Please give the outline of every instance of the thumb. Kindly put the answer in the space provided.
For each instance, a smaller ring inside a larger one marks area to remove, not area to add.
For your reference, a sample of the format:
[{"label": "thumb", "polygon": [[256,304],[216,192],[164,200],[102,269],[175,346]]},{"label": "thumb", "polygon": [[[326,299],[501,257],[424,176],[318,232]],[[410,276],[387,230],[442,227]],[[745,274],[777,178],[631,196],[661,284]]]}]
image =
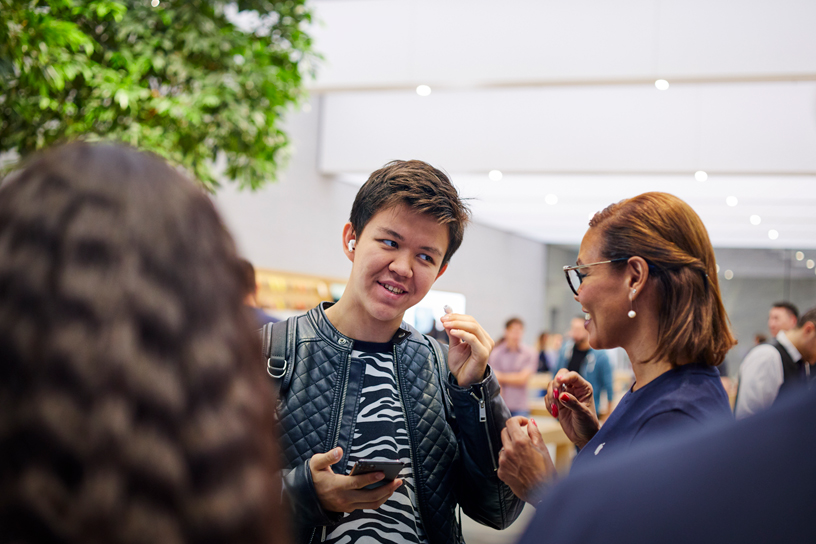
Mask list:
[{"label": "thumb", "polygon": [[311,457],[310,464],[310,468],[315,471],[319,471],[327,469],[332,465],[341,459],[343,451],[339,446],[330,451],[322,454],[316,454]]},{"label": "thumb", "polygon": [[565,407],[574,412],[584,413],[589,414],[589,408],[585,404],[580,402],[575,396],[571,394],[563,391],[559,397],[559,402]]},{"label": "thumb", "polygon": [[530,420],[530,424],[527,425],[528,434],[532,443],[535,447],[539,448],[543,446],[543,442],[541,434],[535,420],[531,418]]}]

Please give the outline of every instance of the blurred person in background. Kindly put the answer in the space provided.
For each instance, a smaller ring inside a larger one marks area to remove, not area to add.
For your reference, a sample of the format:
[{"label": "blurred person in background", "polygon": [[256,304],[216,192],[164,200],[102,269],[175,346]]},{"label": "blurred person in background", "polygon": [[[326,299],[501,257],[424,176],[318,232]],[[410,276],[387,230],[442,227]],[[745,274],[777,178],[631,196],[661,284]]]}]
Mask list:
[{"label": "blurred person in background", "polygon": [[510,411],[512,416],[522,415],[527,417],[529,413],[527,385],[532,375],[536,372],[538,365],[536,353],[532,348],[522,343],[524,332],[524,325],[521,319],[516,316],[506,321],[503,339],[494,347],[488,361],[501,386],[501,395]]},{"label": "blurred person in background", "polygon": [[251,262],[245,259],[240,259],[240,263],[242,270],[242,274],[244,294],[244,304],[254,317],[257,327],[260,328],[265,324],[278,322],[280,320],[265,312],[258,304],[257,295],[258,288],[255,269]]},{"label": "blurred person in background", "polygon": [[811,386],[811,375],[816,374],[811,367],[816,361],[816,308],[812,308],[800,317],[796,326],[788,331],[780,330],[774,339],[765,344],[754,347],[746,356],[740,368],[735,414],[737,418],[744,418],[767,408],[779,398],[791,390]]},{"label": "blurred person in background", "polygon": [[797,326],[799,316],[799,312],[797,307],[791,303],[786,301],[781,301],[773,304],[769,312],[768,325],[771,337],[776,338],[780,331],[787,331]]},{"label": "blurred person in background", "polygon": [[233,242],[209,200],[201,190],[160,159],[122,146],[74,144],[56,148],[35,157],[0,188],[0,482],[0,530],[3,542],[81,544],[288,543],[287,519],[280,507],[281,488],[274,428],[274,394],[258,363],[259,340],[251,316],[243,310],[242,274]]},{"label": "blurred person in background", "polygon": [[[558,361],[555,370],[565,369],[569,372],[576,372],[586,380],[592,386],[596,411],[600,418],[606,417],[612,408],[614,393],[613,375],[609,357],[605,351],[591,349],[589,341],[589,334],[585,326],[585,317],[576,317],[571,320],[571,326],[568,334],[570,341],[564,343],[559,353]],[[603,415],[600,411],[602,392],[606,392],[607,408]]]},{"label": "blurred person in background", "polygon": [[[601,428],[596,413],[592,385],[577,373],[561,369],[549,386],[545,400],[567,436],[580,450],[572,462],[572,473],[581,473],[609,457],[654,439],[703,426],[717,420],[733,417],[716,368],[736,341],[731,333],[728,319],[720,297],[715,258],[708,234],[698,215],[683,200],[665,193],[647,193],[614,204],[594,216],[581,243],[577,265],[564,267],[568,283],[585,314],[590,346],[597,349],[624,348],[632,364],[636,381]],[[499,477],[522,499],[536,504],[554,475],[553,464],[534,423],[524,418],[511,418],[502,434],[503,449],[500,455]]]},{"label": "blurred person in background", "polygon": [[546,372],[554,372],[556,368],[558,353],[562,345],[562,335],[549,333],[547,330],[540,334],[535,347],[539,354],[538,359],[538,367],[537,371],[541,373]]}]

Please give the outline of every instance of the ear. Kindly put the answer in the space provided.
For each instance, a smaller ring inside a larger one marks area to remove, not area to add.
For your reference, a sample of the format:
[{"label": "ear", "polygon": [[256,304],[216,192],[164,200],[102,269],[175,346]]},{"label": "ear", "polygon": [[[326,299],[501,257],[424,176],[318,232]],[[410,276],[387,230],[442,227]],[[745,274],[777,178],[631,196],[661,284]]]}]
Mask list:
[{"label": "ear", "polygon": [[633,257],[628,260],[626,278],[630,298],[634,300],[643,290],[649,277],[649,270],[648,263],[641,257]]},{"label": "ear", "polygon": [[442,275],[446,270],[448,266],[448,263],[447,263],[441,267],[434,281],[436,281],[439,277],[443,276]]},{"label": "ear", "polygon": [[351,223],[347,222],[343,228],[343,250],[349,260],[353,262],[355,253],[354,251],[350,251],[348,247],[348,242],[351,240],[356,239],[356,234]]}]

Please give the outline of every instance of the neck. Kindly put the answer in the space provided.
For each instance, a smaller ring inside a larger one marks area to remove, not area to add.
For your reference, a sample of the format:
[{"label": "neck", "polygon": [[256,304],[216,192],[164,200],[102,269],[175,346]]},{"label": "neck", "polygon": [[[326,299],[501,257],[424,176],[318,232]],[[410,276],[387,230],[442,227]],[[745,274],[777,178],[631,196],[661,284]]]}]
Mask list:
[{"label": "neck", "polygon": [[361,341],[382,343],[390,341],[399,328],[402,321],[402,315],[390,322],[384,322],[375,319],[361,308],[350,302],[350,298],[341,297],[339,301],[325,311],[327,317],[333,326],[342,334],[350,338]]},{"label": "neck", "polygon": [[651,318],[645,315],[638,315],[637,319],[642,319],[642,325],[635,330],[633,336],[623,347],[630,359],[635,377],[635,383],[632,390],[637,390],[643,387],[664,373],[672,369],[672,362],[667,360],[648,360],[657,349],[657,317]]},{"label": "neck", "polygon": [[505,342],[507,349],[513,351],[517,351],[519,348],[520,343],[512,342],[505,340]]},{"label": "neck", "polygon": [[581,351],[586,351],[591,348],[589,342],[588,338],[580,342],[576,342],[575,345],[575,349],[577,349]]}]

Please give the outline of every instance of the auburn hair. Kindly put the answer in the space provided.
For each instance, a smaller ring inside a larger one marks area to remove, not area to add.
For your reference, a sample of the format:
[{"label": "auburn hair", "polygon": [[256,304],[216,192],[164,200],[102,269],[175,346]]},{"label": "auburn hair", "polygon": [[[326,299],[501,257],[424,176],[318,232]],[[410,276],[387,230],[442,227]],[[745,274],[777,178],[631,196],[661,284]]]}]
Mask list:
[{"label": "auburn hair", "polygon": [[271,543],[288,541],[286,517],[281,511],[273,391],[260,360],[260,342],[251,316],[243,307],[242,272],[233,242],[205,193],[158,157],[113,145],[69,144],[40,154],[0,187],[0,523],[5,541],[39,543]]},{"label": "auburn hair", "polygon": [[[649,192],[611,205],[595,215],[589,223],[590,227],[598,229],[602,236],[601,252],[605,259],[641,257],[649,263],[649,280],[656,287],[659,304],[658,335],[657,348],[648,360],[667,360],[675,364],[697,362],[715,366],[720,364],[736,341],[730,330],[730,323],[721,299],[714,252],[706,229],[701,219],[687,203],[673,195],[659,192]],[[624,261],[612,264],[622,267],[627,265]]]}]

